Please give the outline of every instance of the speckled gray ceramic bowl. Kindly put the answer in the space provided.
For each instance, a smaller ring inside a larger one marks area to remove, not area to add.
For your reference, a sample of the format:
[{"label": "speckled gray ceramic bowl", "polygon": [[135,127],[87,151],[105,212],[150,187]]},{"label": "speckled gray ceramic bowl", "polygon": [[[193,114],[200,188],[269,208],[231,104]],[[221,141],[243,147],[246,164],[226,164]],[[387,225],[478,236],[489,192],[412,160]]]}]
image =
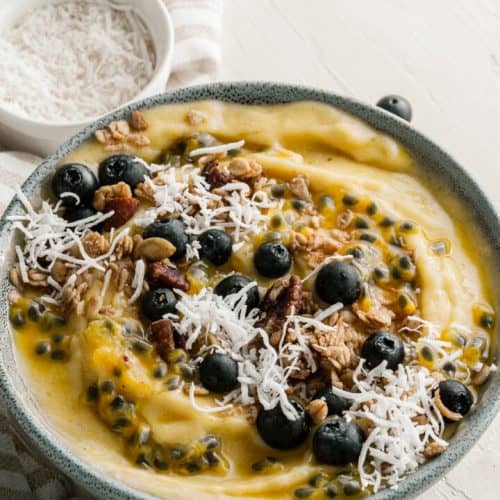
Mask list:
[{"label": "speckled gray ceramic bowl", "polygon": [[[208,99],[212,99],[251,104],[280,103],[302,100],[313,100],[326,103],[359,117],[378,129],[394,137],[408,147],[433,182],[440,185],[440,189],[450,191],[460,198],[473,216],[476,224],[482,228],[491,246],[491,273],[493,282],[499,282],[500,247],[500,223],[495,211],[477,185],[452,158],[438,146],[415,130],[408,124],[384,111],[329,92],[285,84],[240,82],[242,83],[221,83],[196,87],[159,95],[121,109],[94,123],[68,141],[38,167],[22,186],[24,192],[31,200],[39,197],[42,186],[50,176],[59,160],[92,136],[95,131],[112,120],[121,119],[128,116],[132,110],[147,108],[163,104]],[[98,498],[152,498],[108,477],[103,476],[96,465],[85,462],[68,450],[46,424],[29,390],[16,367],[16,359],[8,319],[7,294],[8,290],[7,271],[13,261],[12,236],[9,223],[5,221],[5,216],[20,211],[20,204],[17,198],[9,205],[0,225],[1,286],[0,293],[0,390],[8,408],[19,427],[45,457],[87,491]],[[478,406],[461,424],[446,453],[424,465],[402,482],[396,490],[384,490],[373,496],[373,500],[410,498],[428,487],[456,464],[478,439],[500,408],[500,374],[498,371],[487,383]],[[498,359],[499,342],[495,342],[495,359]]]}]

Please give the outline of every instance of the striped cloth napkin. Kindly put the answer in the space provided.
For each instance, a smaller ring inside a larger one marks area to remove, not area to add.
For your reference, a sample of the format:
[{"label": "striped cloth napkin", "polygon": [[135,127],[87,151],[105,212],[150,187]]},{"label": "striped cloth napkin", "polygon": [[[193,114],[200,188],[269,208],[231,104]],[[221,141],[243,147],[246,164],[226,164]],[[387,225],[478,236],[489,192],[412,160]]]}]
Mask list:
[{"label": "striped cloth napkin", "polygon": [[[170,12],[175,29],[176,46],[175,47],[171,76],[167,88],[171,89],[209,82],[215,79],[221,58],[220,39],[222,24],[222,0],[164,0]],[[53,500],[73,498],[89,498],[80,495],[77,488],[60,473],[41,463],[31,454],[16,435],[10,423],[5,409],[0,400],[0,500],[26,500],[30,499]],[[13,196],[15,188],[21,184],[41,159],[30,154],[5,150],[9,146],[0,149],[0,214],[4,210]]]}]

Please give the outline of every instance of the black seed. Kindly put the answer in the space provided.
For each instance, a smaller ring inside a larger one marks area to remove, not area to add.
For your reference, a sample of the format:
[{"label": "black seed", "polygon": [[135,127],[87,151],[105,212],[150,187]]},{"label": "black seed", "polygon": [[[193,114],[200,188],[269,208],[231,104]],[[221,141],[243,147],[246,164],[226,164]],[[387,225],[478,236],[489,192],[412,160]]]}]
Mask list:
[{"label": "black seed", "polygon": [[57,344],[61,343],[64,339],[64,334],[58,333],[57,333],[52,336],[52,341]]},{"label": "black seed", "polygon": [[118,395],[111,401],[110,406],[112,410],[117,411],[121,409],[125,406],[126,402],[125,398],[120,395]]},{"label": "black seed", "polygon": [[494,321],[494,316],[491,314],[486,312],[481,315],[480,320],[480,326],[484,328],[489,329],[493,327]]},{"label": "black seed", "polygon": [[36,301],[32,301],[28,309],[28,317],[30,320],[35,322],[39,320],[45,310],[45,306],[41,303]]},{"label": "black seed", "polygon": [[271,187],[271,192],[272,196],[276,198],[280,198],[284,197],[286,188],[285,189],[285,185],[281,184],[276,184]]},{"label": "black seed", "polygon": [[353,248],[349,249],[347,253],[351,255],[356,259],[359,260],[363,258],[364,257],[364,253],[362,248],[358,247]]},{"label": "black seed", "polygon": [[361,489],[359,484],[358,483],[354,481],[350,481],[343,486],[343,491],[345,495],[350,496],[355,495],[360,492]]},{"label": "black seed", "polygon": [[122,374],[122,370],[118,367],[114,367],[113,370],[113,375],[116,377],[120,377]]},{"label": "black seed", "polygon": [[401,279],[401,274],[400,270],[396,267],[393,267],[391,271],[391,276],[392,274],[393,279],[397,280]]},{"label": "black seed", "polygon": [[378,209],[377,205],[373,202],[371,202],[367,207],[367,214],[370,215],[374,215],[377,213]]},{"label": "black seed", "polygon": [[348,206],[352,206],[356,205],[359,201],[359,199],[354,196],[347,194],[343,196],[342,201],[344,205]]},{"label": "black seed", "polygon": [[297,199],[293,199],[291,203],[293,208],[298,211],[301,211],[305,209],[307,205],[307,203],[302,200]]},{"label": "black seed", "polygon": [[203,459],[205,460],[208,465],[213,466],[218,464],[219,463],[219,459],[216,454],[212,451],[208,451],[203,455]]},{"label": "black seed", "polygon": [[456,365],[452,362],[448,361],[443,366],[443,370],[448,373],[455,373],[456,369]]},{"label": "black seed", "polygon": [[337,496],[338,492],[338,490],[335,484],[331,484],[327,486],[326,486],[323,491],[326,497],[329,498],[333,498]]},{"label": "black seed", "polygon": [[389,227],[395,224],[395,221],[388,217],[385,217],[379,222],[379,226],[384,227]]},{"label": "black seed", "polygon": [[403,241],[399,238],[398,238],[393,235],[392,235],[389,240],[389,243],[394,246],[398,247],[402,247],[403,245]]},{"label": "black seed", "polygon": [[171,457],[175,460],[179,460],[183,458],[187,455],[188,451],[186,447],[183,445],[179,445],[174,447],[173,447],[170,452]]},{"label": "black seed", "polygon": [[164,363],[163,363],[159,365],[153,370],[153,376],[156,378],[163,378],[167,373],[167,365]]},{"label": "black seed", "polygon": [[415,227],[414,223],[413,223],[409,221],[406,221],[402,223],[401,222],[400,229],[405,232],[411,231]]},{"label": "black seed", "polygon": [[398,299],[398,303],[401,308],[403,308],[407,306],[410,301],[409,301],[408,297],[404,295],[400,295]]},{"label": "black seed", "polygon": [[360,240],[365,241],[372,243],[376,241],[377,240],[377,236],[371,233],[362,233],[359,238]]},{"label": "black seed", "polygon": [[412,262],[410,258],[411,257],[404,255],[406,256],[402,256],[399,260],[399,264],[403,270],[404,269],[407,270],[411,268]]},{"label": "black seed", "polygon": [[131,420],[125,417],[119,417],[114,423],[112,427],[114,430],[118,430],[129,426],[132,424]]},{"label": "black seed", "polygon": [[105,381],[101,384],[100,388],[101,392],[108,394],[110,394],[114,392],[115,390],[115,384],[112,382],[114,381]]},{"label": "black seed", "polygon": [[383,268],[379,267],[375,267],[373,270],[373,273],[374,277],[379,279],[384,278],[388,276],[387,270]]},{"label": "black seed", "polygon": [[66,357],[66,353],[64,350],[60,349],[57,349],[51,352],[51,359],[54,360],[60,361],[65,359]]},{"label": "black seed", "polygon": [[369,227],[369,225],[367,221],[361,217],[357,216],[355,220],[355,227],[359,229],[368,229]]},{"label": "black seed", "polygon": [[21,328],[25,323],[25,317],[23,313],[21,312],[17,312],[19,313],[11,314],[10,320],[13,325],[17,328]]},{"label": "black seed", "polygon": [[99,390],[96,384],[93,384],[88,387],[87,391],[86,396],[87,401],[91,402],[97,400],[99,396]]},{"label": "black seed", "polygon": [[50,343],[46,341],[41,341],[36,344],[35,349],[36,354],[41,356],[47,354],[50,350]]},{"label": "black seed", "polygon": [[195,473],[200,471],[201,470],[201,466],[198,463],[194,462],[190,462],[185,465],[187,472],[191,473]]},{"label": "black seed", "polygon": [[163,470],[167,470],[168,468],[168,464],[163,460],[158,458],[154,458],[153,463],[153,464],[156,469]]},{"label": "black seed", "polygon": [[295,490],[294,495],[297,498],[308,498],[313,494],[314,490],[313,488],[307,487],[302,487]]},{"label": "black seed", "polygon": [[200,439],[200,443],[204,445],[208,450],[211,450],[215,448],[219,445],[219,442],[217,437],[213,435],[207,435]]},{"label": "black seed", "polygon": [[425,360],[430,362],[434,360],[434,354],[432,350],[429,346],[425,346],[425,345],[421,348],[420,353],[421,355]]},{"label": "black seed", "polygon": [[254,471],[259,472],[265,469],[267,465],[268,464],[264,461],[260,461],[252,464],[251,467]]},{"label": "black seed", "polygon": [[136,459],[136,464],[142,466],[148,467],[149,465],[149,463],[145,453],[139,453]]},{"label": "black seed", "polygon": [[196,373],[196,369],[192,366],[188,364],[184,363],[180,363],[179,366],[180,371],[183,378],[188,381],[192,381],[195,379]]},{"label": "black seed", "polygon": [[310,486],[317,488],[324,486],[327,482],[328,480],[327,476],[323,473],[320,473],[310,478],[309,483]]},{"label": "black seed", "polygon": [[280,227],[283,223],[284,221],[281,215],[277,214],[274,214],[270,221],[270,226],[275,229]]}]

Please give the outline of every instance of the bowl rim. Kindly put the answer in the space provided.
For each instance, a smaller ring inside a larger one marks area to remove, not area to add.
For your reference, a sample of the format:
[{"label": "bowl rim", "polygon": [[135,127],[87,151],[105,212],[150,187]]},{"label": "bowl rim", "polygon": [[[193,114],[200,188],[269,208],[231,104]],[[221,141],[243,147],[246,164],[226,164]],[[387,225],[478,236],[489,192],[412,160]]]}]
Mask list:
[{"label": "bowl rim", "polygon": [[[491,248],[496,256],[500,256],[500,222],[496,210],[476,182],[450,155],[407,122],[384,110],[351,98],[318,88],[285,83],[258,81],[240,81],[205,84],[163,93],[123,106],[93,122],[58,148],[55,152],[36,167],[20,188],[24,191],[31,190],[45,178],[58,161],[85,141],[97,130],[111,121],[127,117],[133,110],[144,110],[161,105],[209,100],[254,104],[275,104],[311,100],[325,103],[361,119],[375,128],[393,136],[405,144],[406,139],[412,138],[418,141],[423,149],[443,163],[445,174],[460,185],[464,204],[470,204],[482,227],[491,231],[489,235]],[[37,423],[37,417],[30,416],[27,406],[17,394],[9,373],[0,356],[0,394],[15,422],[34,444],[37,449],[56,467],[87,491],[99,498],[111,498],[150,499],[154,497],[102,473],[97,467],[75,453],[61,441],[57,440],[47,427]],[[461,440],[453,439],[446,453],[420,466],[395,487],[384,489],[370,496],[370,500],[399,500],[413,497],[429,487],[455,466],[477,441],[500,409],[500,373],[487,382],[488,397],[482,397],[486,404],[481,405],[460,424]],[[5,217],[14,212],[21,204],[16,194],[0,219],[0,238],[9,239],[9,228],[11,224]],[[0,323],[7,331],[2,333],[12,342],[8,319],[0,315]],[[8,283],[4,278],[0,298],[0,305],[7,300]]]},{"label": "bowl rim", "polygon": [[[140,12],[136,12],[147,27],[151,35],[155,49],[156,63],[152,76],[145,86],[138,91],[139,92],[127,101],[111,111],[92,116],[75,121],[67,120],[63,120],[55,122],[37,118],[33,118],[17,112],[7,107],[0,102],[0,112],[5,115],[5,119],[14,120],[23,125],[32,126],[45,127],[54,129],[63,128],[83,128],[97,120],[104,118],[109,114],[140,99],[144,99],[155,88],[158,78],[167,73],[172,61],[173,57],[175,38],[173,22],[169,11],[163,0],[154,0],[164,19],[166,36],[166,47],[162,54],[158,54],[157,49],[158,47],[157,42],[150,27],[150,20]],[[51,0],[46,0],[48,4]],[[57,0],[61,2],[65,0]]]}]

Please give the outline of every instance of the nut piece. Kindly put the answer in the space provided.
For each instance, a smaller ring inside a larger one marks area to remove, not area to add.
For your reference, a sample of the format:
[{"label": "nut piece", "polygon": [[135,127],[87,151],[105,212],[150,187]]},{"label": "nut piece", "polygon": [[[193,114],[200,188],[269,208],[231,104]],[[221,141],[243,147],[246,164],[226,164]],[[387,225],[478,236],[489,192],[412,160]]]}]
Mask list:
[{"label": "nut piece", "polygon": [[440,397],[440,392],[438,387],[434,393],[433,401],[436,406],[442,415],[442,416],[447,418],[452,421],[458,421],[463,418],[461,414],[452,411],[447,408],[442,401]]},{"label": "nut piece", "polygon": [[225,172],[223,168],[217,160],[212,160],[207,163],[203,169],[202,174],[206,179],[209,184],[211,189],[219,188],[231,182],[232,181],[232,177],[229,173]]},{"label": "nut piece", "polygon": [[171,321],[168,319],[162,319],[151,323],[149,338],[155,347],[158,354],[164,361],[168,361],[168,354],[175,349],[174,335]]},{"label": "nut piece", "polygon": [[259,163],[254,160],[250,160],[243,158],[239,157],[234,159],[229,163],[228,168],[229,172],[236,178],[247,182],[259,178],[262,174],[262,167]]},{"label": "nut piece", "polygon": [[133,130],[139,131],[143,131],[147,129],[149,125],[147,121],[145,120],[143,115],[140,111],[136,110],[132,114],[130,121],[130,125]]},{"label": "nut piece", "polygon": [[121,120],[112,122],[108,125],[108,129],[110,132],[113,139],[120,142],[125,140],[130,132],[130,126],[126,120]]},{"label": "nut piece", "polygon": [[108,185],[100,187],[94,194],[93,202],[93,206],[96,210],[100,211],[104,210],[107,202],[112,199],[117,198],[132,198],[132,194],[130,186],[124,182],[120,182],[113,185]]},{"label": "nut piece", "polygon": [[440,444],[436,442],[431,442],[426,445],[423,452],[424,456],[424,457],[428,459],[433,458],[441,454],[446,450],[447,446]]},{"label": "nut piece", "polygon": [[186,116],[186,120],[189,125],[196,126],[201,124],[207,121],[207,115],[204,113],[200,111],[193,109],[188,112]]},{"label": "nut piece", "polygon": [[86,233],[82,240],[82,245],[86,253],[91,257],[96,257],[100,256],[104,254],[108,251],[110,247],[110,243],[104,236],[97,232],[93,231]]},{"label": "nut piece", "polygon": [[299,176],[292,179],[286,184],[291,193],[297,198],[304,201],[311,202],[312,198],[311,194],[309,190],[309,179],[304,176]]},{"label": "nut piece", "polygon": [[309,403],[307,409],[312,420],[315,425],[319,424],[325,420],[328,414],[328,406],[326,402],[322,399],[315,399]]},{"label": "nut piece", "polygon": [[166,239],[158,237],[152,237],[145,239],[139,243],[136,250],[138,256],[150,261],[160,261],[173,255],[176,251],[176,247]]},{"label": "nut piece", "polygon": [[154,262],[148,265],[147,272],[148,277],[151,282],[158,286],[165,286],[184,291],[189,291],[190,285],[185,276],[180,271],[174,267],[169,267],[165,262],[157,261],[159,262]]}]

